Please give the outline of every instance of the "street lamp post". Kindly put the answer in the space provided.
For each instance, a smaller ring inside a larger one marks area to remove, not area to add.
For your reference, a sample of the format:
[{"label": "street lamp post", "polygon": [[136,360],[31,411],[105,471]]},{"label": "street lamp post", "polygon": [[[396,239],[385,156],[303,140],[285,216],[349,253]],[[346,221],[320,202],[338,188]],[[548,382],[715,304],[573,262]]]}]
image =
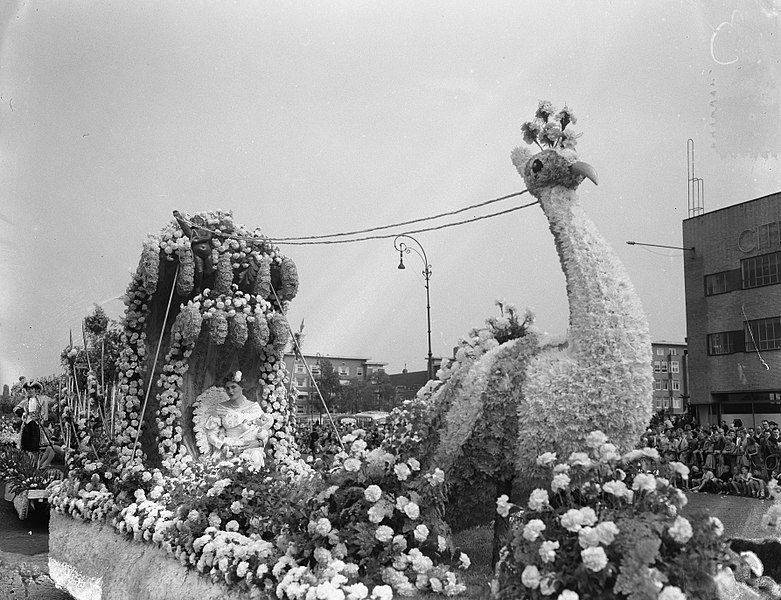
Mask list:
[{"label": "street lamp post", "polygon": [[[406,268],[403,262],[403,256],[413,251],[423,260],[424,268],[422,272],[425,282],[426,296],[427,328],[428,353],[427,362],[427,376],[429,380],[433,379],[433,362],[431,344],[431,327],[430,304],[430,279],[432,272],[431,266],[428,262],[425,250],[418,240],[411,236],[406,234],[402,234],[394,237],[394,247],[399,253],[401,259],[397,269],[404,269]],[[411,247],[403,241],[399,241],[402,237],[412,241],[417,247]]]}]

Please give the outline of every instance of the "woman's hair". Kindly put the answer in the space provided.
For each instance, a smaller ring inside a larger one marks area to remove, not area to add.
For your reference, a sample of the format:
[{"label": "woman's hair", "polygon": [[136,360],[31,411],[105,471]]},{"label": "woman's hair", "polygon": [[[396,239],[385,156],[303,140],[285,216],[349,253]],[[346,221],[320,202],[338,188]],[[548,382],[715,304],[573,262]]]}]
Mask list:
[{"label": "woman's hair", "polygon": [[234,372],[229,372],[224,381],[223,385],[226,386],[231,383],[235,383],[244,388],[244,381],[243,377],[242,372],[238,370]]}]

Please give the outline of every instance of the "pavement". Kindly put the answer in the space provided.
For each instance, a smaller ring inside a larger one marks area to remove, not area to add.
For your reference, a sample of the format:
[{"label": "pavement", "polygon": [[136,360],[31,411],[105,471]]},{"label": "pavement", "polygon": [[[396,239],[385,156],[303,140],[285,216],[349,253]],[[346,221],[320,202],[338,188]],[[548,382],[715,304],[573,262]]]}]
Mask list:
[{"label": "pavement", "polygon": [[687,493],[688,503],[681,513],[685,514],[697,511],[706,511],[712,516],[719,518],[724,525],[725,531],[724,536],[731,539],[735,538],[756,540],[760,539],[779,538],[781,534],[766,526],[762,525],[761,521],[762,517],[772,505],[772,501],[738,496],[703,493]]},{"label": "pavement", "polygon": [[[20,521],[12,502],[0,500],[0,600],[19,598],[34,600],[68,600],[72,598],[66,593],[57,589],[48,577],[48,506],[44,503],[38,504],[25,521]],[[684,515],[702,510],[720,519],[724,525],[726,538],[756,539],[781,539],[781,535],[761,524],[761,518],[771,505],[771,501],[735,496],[688,493],[688,505],[682,511]],[[781,565],[765,565],[770,570],[778,569]]]},{"label": "pavement", "polygon": [[46,502],[34,502],[26,520],[20,520],[12,502],[2,499],[3,486],[0,482],[0,600],[9,600],[25,598],[29,600],[70,600],[71,596],[55,587],[48,575],[48,542],[49,508]]}]

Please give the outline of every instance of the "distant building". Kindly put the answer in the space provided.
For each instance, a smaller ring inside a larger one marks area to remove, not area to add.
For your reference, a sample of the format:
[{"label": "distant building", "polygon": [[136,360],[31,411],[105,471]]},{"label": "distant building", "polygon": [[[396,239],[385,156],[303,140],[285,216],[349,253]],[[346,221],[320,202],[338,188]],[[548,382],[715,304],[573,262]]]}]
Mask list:
[{"label": "distant building", "polygon": [[652,343],[652,358],[654,383],[653,394],[654,410],[658,412],[662,411],[666,414],[685,414],[688,409],[687,361],[688,357],[686,343],[658,341]]},{"label": "distant building", "polygon": [[766,418],[781,423],[781,192],[683,220],[683,245],[695,249],[684,253],[684,265],[689,365],[690,401],[701,423],[731,422],[737,417],[750,427]]},{"label": "distant building", "polygon": [[285,353],[284,362],[295,390],[297,402],[296,410],[298,415],[318,415],[322,412],[320,399],[310,376],[317,378],[320,374],[320,360],[329,360],[342,385],[350,385],[351,381],[359,380],[370,381],[372,376],[376,373],[384,372],[384,367],[388,363],[373,361],[368,358],[324,355],[320,354],[303,354],[303,360],[299,359],[292,353]]},{"label": "distant building", "polygon": [[[406,400],[414,398],[419,390],[428,382],[427,370],[408,372],[406,365],[401,373],[389,374],[389,382],[396,389],[395,400],[396,405]],[[440,357],[432,357],[433,372],[435,377],[442,364],[444,359]],[[455,356],[455,348],[452,356]]]}]

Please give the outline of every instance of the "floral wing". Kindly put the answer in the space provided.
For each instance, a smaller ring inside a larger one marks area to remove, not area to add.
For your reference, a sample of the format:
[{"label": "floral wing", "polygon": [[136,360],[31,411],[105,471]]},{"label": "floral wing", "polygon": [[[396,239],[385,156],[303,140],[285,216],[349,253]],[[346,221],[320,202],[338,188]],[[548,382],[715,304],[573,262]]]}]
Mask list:
[{"label": "floral wing", "polygon": [[193,430],[195,434],[196,444],[201,455],[208,455],[211,451],[211,446],[207,437],[207,430],[217,416],[216,411],[217,406],[229,399],[222,388],[213,386],[198,396],[194,404],[193,415]]}]

